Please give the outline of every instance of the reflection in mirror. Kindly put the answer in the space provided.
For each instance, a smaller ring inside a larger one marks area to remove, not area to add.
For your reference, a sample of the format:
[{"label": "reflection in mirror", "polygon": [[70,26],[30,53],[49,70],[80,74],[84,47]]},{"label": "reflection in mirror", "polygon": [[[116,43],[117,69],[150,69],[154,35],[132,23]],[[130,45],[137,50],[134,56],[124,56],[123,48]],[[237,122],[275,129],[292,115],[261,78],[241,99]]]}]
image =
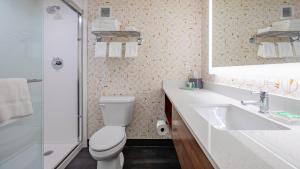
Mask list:
[{"label": "reflection in mirror", "polygon": [[300,0],[243,0],[239,1],[235,0],[213,0],[212,11],[212,66],[217,67],[269,64],[288,63],[300,62]]}]

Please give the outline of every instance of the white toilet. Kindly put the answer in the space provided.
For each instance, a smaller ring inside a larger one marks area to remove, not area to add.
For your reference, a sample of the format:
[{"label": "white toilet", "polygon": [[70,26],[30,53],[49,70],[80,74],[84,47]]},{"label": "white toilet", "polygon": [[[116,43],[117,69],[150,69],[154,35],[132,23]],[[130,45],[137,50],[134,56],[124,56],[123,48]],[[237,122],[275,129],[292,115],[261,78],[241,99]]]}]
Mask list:
[{"label": "white toilet", "polygon": [[90,139],[89,146],[89,151],[93,158],[98,161],[97,165],[97,169],[122,169],[124,162],[124,157],[122,153],[122,150],[126,142],[126,138],[125,127],[131,122],[134,106],[135,97],[129,96],[109,96],[107,97],[101,97],[100,102],[100,106],[103,113],[103,117],[105,126],[92,135]]}]

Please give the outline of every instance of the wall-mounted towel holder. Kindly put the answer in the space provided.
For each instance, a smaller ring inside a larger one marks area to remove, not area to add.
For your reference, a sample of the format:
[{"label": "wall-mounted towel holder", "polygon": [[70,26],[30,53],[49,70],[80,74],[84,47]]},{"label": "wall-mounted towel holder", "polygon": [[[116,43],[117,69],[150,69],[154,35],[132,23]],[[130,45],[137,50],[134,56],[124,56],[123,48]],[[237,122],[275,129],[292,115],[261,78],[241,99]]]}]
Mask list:
[{"label": "wall-mounted towel holder", "polygon": [[97,42],[98,42],[104,41],[104,38],[135,38],[138,43],[138,45],[142,45],[143,39],[140,32],[136,31],[92,31],[92,32],[96,37]]},{"label": "wall-mounted towel holder", "polygon": [[249,37],[249,42],[252,44],[260,44],[260,42],[267,42],[271,41],[275,43],[276,42],[291,42],[300,41],[300,31],[270,31],[266,32],[260,33],[253,35],[250,39]]},{"label": "wall-mounted towel holder", "polygon": [[27,79],[27,83],[31,83],[42,82],[42,79]]}]

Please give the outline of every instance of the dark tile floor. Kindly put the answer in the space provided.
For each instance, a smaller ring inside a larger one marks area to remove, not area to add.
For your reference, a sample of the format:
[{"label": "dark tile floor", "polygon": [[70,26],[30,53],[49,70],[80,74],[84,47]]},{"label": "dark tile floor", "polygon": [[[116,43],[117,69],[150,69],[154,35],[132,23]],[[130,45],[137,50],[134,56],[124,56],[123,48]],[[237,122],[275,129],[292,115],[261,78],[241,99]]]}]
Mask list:
[{"label": "dark tile floor", "polygon": [[[170,143],[160,145],[154,144],[150,144],[143,146],[135,141],[130,142],[124,148],[123,152],[125,159],[125,161],[123,169],[179,169],[181,168],[177,158],[176,152],[174,148],[173,144],[168,144]],[[80,152],[68,166],[66,169],[96,169],[97,163],[90,155],[87,148],[85,148]]]}]

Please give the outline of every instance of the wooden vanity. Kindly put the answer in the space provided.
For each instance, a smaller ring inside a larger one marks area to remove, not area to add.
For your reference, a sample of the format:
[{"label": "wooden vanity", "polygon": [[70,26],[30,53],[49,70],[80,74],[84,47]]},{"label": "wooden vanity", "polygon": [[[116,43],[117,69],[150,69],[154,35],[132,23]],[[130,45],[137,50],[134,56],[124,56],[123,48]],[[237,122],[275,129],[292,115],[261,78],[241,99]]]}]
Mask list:
[{"label": "wooden vanity", "polygon": [[167,96],[165,96],[165,110],[167,117],[167,119],[170,121],[167,123],[171,124],[171,130],[173,142],[175,147],[180,164],[182,169],[213,169],[212,165],[199,145],[187,127],[177,111],[171,103]]}]

